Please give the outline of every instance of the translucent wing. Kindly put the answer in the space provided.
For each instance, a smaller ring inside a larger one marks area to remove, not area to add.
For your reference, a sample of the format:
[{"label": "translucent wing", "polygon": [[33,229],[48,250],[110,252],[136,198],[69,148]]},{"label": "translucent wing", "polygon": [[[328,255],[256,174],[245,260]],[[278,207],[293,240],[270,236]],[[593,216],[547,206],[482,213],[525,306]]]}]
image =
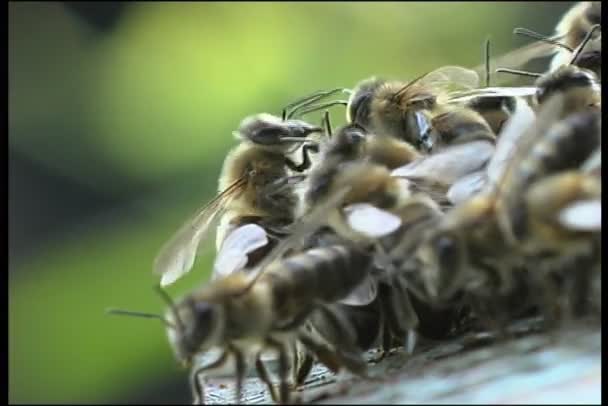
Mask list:
[{"label": "translucent wing", "polygon": [[468,89],[473,89],[479,87],[479,75],[474,71],[463,67],[455,66],[444,66],[426,74],[420,79],[420,83],[442,88],[446,90],[452,87],[458,87]]},{"label": "translucent wing", "polygon": [[420,179],[427,181],[450,185],[463,176],[483,168],[491,157],[494,151],[494,145],[486,141],[475,141],[449,147],[435,154],[423,157],[408,164],[392,171],[391,175],[415,180]]},{"label": "translucent wing", "polygon": [[522,99],[516,99],[516,104],[514,113],[509,118],[503,127],[499,135],[494,154],[490,160],[487,167],[487,178],[490,184],[495,184],[502,174],[505,169],[509,159],[515,151],[518,142],[527,129],[533,125],[535,118],[535,114],[526,101]]},{"label": "translucent wing", "polygon": [[243,187],[246,183],[246,178],[244,177],[236,181],[204,207],[190,220],[183,225],[177,232],[161,249],[154,263],[154,271],[162,275],[161,282],[161,286],[166,286],[174,282],[185,274],[190,271],[194,263],[198,248],[202,240],[209,235],[209,231],[212,225],[219,217],[223,213],[225,205],[231,200],[239,195]]},{"label": "translucent wing", "polygon": [[[490,71],[493,72],[497,68],[504,68],[515,69],[520,68],[530,61],[538,58],[550,56],[559,50],[554,45],[541,41],[536,41],[490,60]],[[479,75],[485,75],[486,65],[485,63],[471,69]],[[563,38],[563,36],[553,36],[551,40],[559,40]]]},{"label": "translucent wing", "polygon": [[486,174],[484,170],[480,170],[464,176],[456,181],[449,189],[447,193],[447,197],[450,202],[455,205],[460,203],[468,199],[481,191],[486,183]]},{"label": "translucent wing", "polygon": [[465,103],[475,99],[486,97],[526,97],[535,95],[537,91],[537,87],[533,86],[523,86],[521,87],[489,87],[464,91],[456,91],[449,93],[446,101],[450,103]]},{"label": "translucent wing", "polygon": [[559,213],[559,223],[569,229],[581,231],[601,231],[601,199],[593,199],[591,200],[586,200],[578,201],[568,206]]},{"label": "translucent wing", "polygon": [[374,300],[377,295],[377,281],[372,277],[369,274],[348,296],[338,301],[340,303],[352,306],[362,306],[366,305],[370,303]]},{"label": "translucent wing", "polygon": [[251,223],[238,227],[231,231],[224,241],[216,257],[213,268],[213,278],[222,277],[242,269],[247,264],[248,258],[248,254],[269,243],[268,236],[264,228],[256,224]]},{"label": "translucent wing", "polygon": [[364,203],[358,203],[347,206],[343,209],[346,216],[347,222],[352,229],[369,237],[376,238],[387,235],[397,230],[401,226],[401,221],[399,217],[387,211],[379,209],[370,204]]}]

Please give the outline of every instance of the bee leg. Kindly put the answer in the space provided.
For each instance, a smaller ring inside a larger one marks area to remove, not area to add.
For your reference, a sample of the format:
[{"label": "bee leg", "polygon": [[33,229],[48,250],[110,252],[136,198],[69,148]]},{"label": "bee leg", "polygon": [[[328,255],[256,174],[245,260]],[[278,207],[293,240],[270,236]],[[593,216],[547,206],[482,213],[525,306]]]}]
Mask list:
[{"label": "bee leg", "polygon": [[202,372],[206,371],[220,367],[227,361],[228,357],[228,352],[224,351],[220,357],[215,361],[208,365],[192,370],[191,377],[191,387],[193,395],[193,404],[204,404],[204,386],[201,382],[199,376]]},{"label": "bee leg", "polygon": [[277,351],[279,358],[279,374],[280,384],[279,395],[280,403],[285,404],[289,403],[289,399],[290,391],[289,386],[287,381],[288,375],[288,369],[289,369],[287,353],[283,344],[270,338],[267,338],[266,341],[267,346],[273,348]]},{"label": "bee leg", "polygon": [[298,366],[297,370],[295,383],[297,388],[305,384],[306,379],[310,373],[314,364],[314,359],[309,351],[304,351],[303,361]]},{"label": "bee leg", "polygon": [[241,404],[243,381],[245,373],[245,361],[242,352],[235,347],[231,345],[230,350],[235,358],[236,370],[236,400],[237,404]]},{"label": "bee leg", "polygon": [[419,322],[418,316],[412,305],[409,295],[405,279],[397,276],[393,281],[392,307],[394,310],[394,328],[399,338],[405,338],[410,335],[409,333],[417,327]]},{"label": "bee leg", "polygon": [[325,127],[325,132],[327,137],[330,138],[332,137],[332,127],[331,127],[329,111],[325,110],[321,124],[322,127]]},{"label": "bee leg", "polygon": [[309,153],[311,152],[318,153],[319,151],[319,146],[316,144],[305,144],[302,148],[302,163],[298,165],[289,158],[285,158],[284,162],[287,167],[292,170],[298,172],[302,172],[310,168],[311,164]]},{"label": "bee leg", "polygon": [[260,357],[262,353],[261,351],[257,354],[255,363],[256,369],[261,380],[266,384],[271,395],[272,399],[277,404],[279,401],[276,391],[271,381],[268,373]]},{"label": "bee leg", "polygon": [[[301,331],[298,337],[302,343],[313,352],[320,362],[333,372],[337,373],[340,369],[343,366],[352,373],[363,378],[369,378],[366,374],[367,364],[358,352],[350,352],[330,349],[326,344],[321,343],[309,335],[302,331]],[[343,343],[337,343],[340,345]]]},{"label": "bee leg", "polygon": [[340,369],[341,365],[337,358],[335,353],[329,349],[326,345],[318,341],[309,334],[305,332],[301,331],[298,336],[298,340],[310,351],[315,355],[317,359],[333,373],[337,373]]},{"label": "bee leg", "polygon": [[323,305],[319,305],[319,309],[331,326],[333,331],[336,342],[340,343],[340,347],[354,352],[359,351],[353,338],[356,336],[356,332],[351,324],[341,313],[331,306]]}]

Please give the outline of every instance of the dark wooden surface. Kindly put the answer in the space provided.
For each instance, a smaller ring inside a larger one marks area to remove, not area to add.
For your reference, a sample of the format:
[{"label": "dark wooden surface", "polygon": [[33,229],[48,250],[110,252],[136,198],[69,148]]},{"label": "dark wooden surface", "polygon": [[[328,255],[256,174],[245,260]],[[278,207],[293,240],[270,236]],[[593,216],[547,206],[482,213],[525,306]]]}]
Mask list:
[{"label": "dark wooden surface", "polygon": [[[538,321],[530,320],[517,323],[511,329],[518,337],[507,340],[499,340],[487,333],[473,334],[449,341],[420,343],[413,355],[409,356],[400,348],[378,364],[370,364],[369,373],[374,379],[364,380],[345,374],[333,375],[320,365],[316,365],[302,390],[294,393],[304,403],[322,403],[365,404],[388,403],[398,404],[409,403],[526,403],[585,404],[601,402],[601,328],[598,321],[592,322],[566,323],[560,329],[549,333],[538,331]],[[206,404],[223,404],[234,403],[234,381],[230,378],[215,378],[206,384]],[[256,377],[248,377],[245,383],[243,404],[272,403],[264,385]]]}]

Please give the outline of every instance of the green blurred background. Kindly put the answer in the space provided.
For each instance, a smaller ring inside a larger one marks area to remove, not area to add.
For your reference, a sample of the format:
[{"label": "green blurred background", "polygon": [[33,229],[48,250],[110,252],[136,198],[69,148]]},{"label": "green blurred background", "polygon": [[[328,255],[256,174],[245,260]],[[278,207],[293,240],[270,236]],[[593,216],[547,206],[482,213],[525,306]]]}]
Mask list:
[{"label": "green blurred background", "polygon": [[[157,281],[150,268],[158,248],[193,212],[214,194],[223,156],[235,142],[231,134],[244,116],[258,112],[278,113],[286,103],[315,90],[338,86],[352,87],[360,80],[372,75],[408,79],[445,64],[473,66],[482,61],[482,44],[487,35],[492,38],[496,55],[528,42],[510,35],[514,26],[523,26],[548,34],[571,2],[471,3],[109,3],[11,2],[9,8],[9,400],[14,403],[49,402],[114,403],[181,403],[191,401],[185,373],[174,361],[161,322],[105,316],[104,308],[111,306],[157,312],[164,307],[151,288]],[[207,279],[211,258],[211,248],[198,261],[193,272],[169,290],[176,296]],[[342,110],[333,111],[334,125],[344,119]]]}]

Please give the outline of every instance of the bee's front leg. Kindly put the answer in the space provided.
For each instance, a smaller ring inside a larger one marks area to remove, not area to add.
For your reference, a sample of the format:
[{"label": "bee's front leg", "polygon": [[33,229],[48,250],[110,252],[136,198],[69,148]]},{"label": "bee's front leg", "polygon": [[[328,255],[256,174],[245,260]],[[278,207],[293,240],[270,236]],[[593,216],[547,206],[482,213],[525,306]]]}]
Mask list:
[{"label": "bee's front leg", "polygon": [[218,368],[225,364],[228,358],[228,352],[224,351],[218,359],[210,364],[196,369],[192,368],[191,379],[191,387],[193,395],[193,404],[198,405],[204,405],[205,400],[204,395],[204,386],[201,382],[199,375],[205,371],[212,369]]}]

